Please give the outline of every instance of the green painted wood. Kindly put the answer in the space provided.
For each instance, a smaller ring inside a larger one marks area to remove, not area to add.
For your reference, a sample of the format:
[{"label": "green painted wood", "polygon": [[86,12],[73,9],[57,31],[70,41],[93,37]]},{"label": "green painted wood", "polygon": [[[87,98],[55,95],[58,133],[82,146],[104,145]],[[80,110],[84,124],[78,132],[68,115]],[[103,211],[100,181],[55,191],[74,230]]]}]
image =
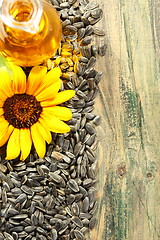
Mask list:
[{"label": "green painted wood", "polygon": [[96,45],[101,45],[105,40],[108,44],[107,53],[105,57],[99,57],[97,63],[97,69],[104,72],[103,78],[100,84],[100,92],[96,100],[95,112],[99,114],[102,118],[101,124],[97,129],[97,137],[99,141],[99,147],[97,153],[97,162],[98,160],[97,175],[98,180],[97,187],[98,208],[97,215],[97,226],[87,235],[87,239],[98,240],[156,240],[160,239],[160,71],[159,67],[160,53],[160,0],[98,0],[100,7],[102,7],[104,12],[102,20],[96,25],[105,30],[106,36],[100,39],[95,37],[95,41]]}]

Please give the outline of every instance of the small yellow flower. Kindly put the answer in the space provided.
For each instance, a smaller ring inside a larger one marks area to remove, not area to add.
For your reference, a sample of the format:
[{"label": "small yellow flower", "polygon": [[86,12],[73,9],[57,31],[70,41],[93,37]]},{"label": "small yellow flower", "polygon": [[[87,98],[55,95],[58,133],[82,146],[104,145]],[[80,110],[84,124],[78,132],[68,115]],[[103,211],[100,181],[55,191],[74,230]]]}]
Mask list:
[{"label": "small yellow flower", "polygon": [[44,157],[46,150],[46,142],[49,143],[52,141],[51,132],[61,133],[70,132],[70,127],[62,121],[69,121],[72,117],[72,113],[70,109],[60,106],[55,106],[72,98],[75,94],[75,90],[69,90],[58,92],[61,86],[61,82],[60,78],[61,72],[59,67],[54,68],[47,73],[47,68],[43,66],[37,66],[32,68],[27,80],[24,71],[19,67],[11,64],[11,73],[8,72],[6,67],[1,67],[0,70],[0,146],[4,145],[8,140],[7,147],[7,154],[6,159],[10,160],[20,156],[20,160],[25,160],[29,154],[31,149],[32,143],[33,142],[35,148],[40,158]]}]

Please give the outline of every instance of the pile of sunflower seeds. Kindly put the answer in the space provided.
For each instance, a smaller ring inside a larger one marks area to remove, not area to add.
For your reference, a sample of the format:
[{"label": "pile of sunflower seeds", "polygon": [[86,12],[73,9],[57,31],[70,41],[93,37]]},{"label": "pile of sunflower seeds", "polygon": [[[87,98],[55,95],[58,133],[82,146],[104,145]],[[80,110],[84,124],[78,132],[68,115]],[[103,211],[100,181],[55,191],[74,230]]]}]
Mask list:
[{"label": "pile of sunflower seeds", "polygon": [[74,89],[77,95],[63,105],[73,110],[73,118],[68,123],[72,129],[70,133],[60,134],[53,134],[53,140],[51,144],[47,146],[47,152],[44,159],[39,159],[36,153],[33,151],[25,162],[20,162],[18,158],[12,161],[7,161],[1,158],[0,165],[0,240],[68,240],[72,239],[77,240],[81,240],[85,239],[85,233],[95,226],[96,220],[94,215],[97,207],[95,183],[96,179],[97,161],[95,156],[95,152],[98,142],[96,135],[95,128],[100,122],[100,117],[96,115],[92,112],[94,108],[94,100],[98,92],[98,84],[102,76],[102,72],[95,71],[96,58],[97,54],[104,56],[106,49],[106,44],[96,48],[92,43],[92,34],[104,37],[104,32],[92,26],[101,19],[102,11],[97,3],[86,0],[70,0],[66,1],[58,0],[51,0],[59,13],[62,20],[64,37],[63,37],[61,49],[48,63],[49,67],[51,68],[57,65],[61,66],[63,83],[62,90],[69,89]]}]

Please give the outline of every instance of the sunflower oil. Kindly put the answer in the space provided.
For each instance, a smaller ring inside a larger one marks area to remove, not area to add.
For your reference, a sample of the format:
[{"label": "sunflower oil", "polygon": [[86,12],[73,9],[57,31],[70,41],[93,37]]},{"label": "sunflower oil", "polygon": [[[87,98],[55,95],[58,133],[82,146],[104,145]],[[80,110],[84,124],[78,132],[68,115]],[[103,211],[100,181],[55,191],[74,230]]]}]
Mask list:
[{"label": "sunflower oil", "polygon": [[[38,5],[34,6],[36,0],[26,0],[21,1],[19,0],[13,1],[8,0],[9,4],[9,8],[7,13],[1,11],[1,16],[6,15],[0,19],[0,53],[10,61],[14,62],[16,64],[24,67],[37,65],[50,58],[54,55],[60,44],[62,35],[62,28],[60,19],[54,7],[48,1],[44,0],[37,0],[39,2]],[[39,4],[41,2],[41,7]]]}]

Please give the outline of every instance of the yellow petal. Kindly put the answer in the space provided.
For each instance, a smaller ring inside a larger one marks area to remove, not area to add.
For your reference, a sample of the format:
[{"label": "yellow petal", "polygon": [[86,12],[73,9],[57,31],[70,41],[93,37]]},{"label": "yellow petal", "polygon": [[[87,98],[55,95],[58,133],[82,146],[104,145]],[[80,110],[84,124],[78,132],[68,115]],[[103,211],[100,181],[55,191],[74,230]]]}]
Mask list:
[{"label": "yellow petal", "polygon": [[44,120],[45,121],[47,126],[50,130],[51,131],[57,133],[65,133],[70,131],[70,127],[67,124],[60,120],[56,117],[51,114],[42,112],[41,116]]},{"label": "yellow petal", "polygon": [[13,159],[19,156],[20,152],[20,130],[16,128],[15,127],[9,139],[7,146],[7,154],[6,159],[9,160]]},{"label": "yellow petal", "polygon": [[4,121],[6,121],[4,117],[5,116],[0,116],[0,123]]},{"label": "yellow petal", "polygon": [[61,72],[60,68],[56,67],[54,68],[47,73],[43,79],[42,83],[41,84],[38,89],[34,92],[34,96],[36,96],[43,90],[52,85],[58,81],[60,81],[60,78]]},{"label": "yellow petal", "polygon": [[36,96],[37,101],[41,101],[39,102],[46,100],[53,99],[55,95],[55,93],[56,95],[61,86],[61,82],[60,80],[58,81],[52,85],[45,89]]},{"label": "yellow petal", "polygon": [[25,160],[28,156],[30,152],[32,144],[31,136],[30,131],[30,129],[24,128],[25,129],[20,129],[20,142],[21,156],[21,160]]},{"label": "yellow petal", "polygon": [[59,80],[60,77],[62,73],[61,74],[61,69],[58,67],[56,67],[54,68],[47,73],[43,80],[43,83],[45,87],[48,86],[52,85],[54,83]]},{"label": "yellow petal", "polygon": [[31,128],[31,134],[34,145],[38,155],[39,155],[40,158],[43,158],[45,154],[46,150],[46,144],[44,139],[38,130],[37,125],[36,123],[32,125]]},{"label": "yellow petal", "polygon": [[25,93],[26,89],[26,76],[24,72],[21,67],[17,66],[13,64],[9,64],[11,65],[12,74],[11,78],[13,82],[12,85],[12,89],[15,94],[20,94]]},{"label": "yellow petal", "polygon": [[67,121],[71,119],[72,117],[72,113],[70,109],[65,107],[55,106],[53,107],[49,107],[43,108],[43,111],[47,112],[52,114],[61,120]]},{"label": "yellow petal", "polygon": [[52,141],[52,137],[50,131],[45,127],[43,127],[45,126],[40,123],[42,122],[38,122],[36,123],[37,127],[37,128],[40,133],[48,144]]},{"label": "yellow petal", "polygon": [[11,97],[13,96],[13,92],[11,86],[12,84],[11,77],[6,67],[1,67],[0,70],[0,89],[7,97]]},{"label": "yellow petal", "polygon": [[75,91],[73,90],[66,90],[61,92],[60,92],[56,94],[55,98],[51,101],[43,101],[41,102],[41,106],[44,107],[49,106],[47,107],[51,106],[54,106],[62,103],[69,100],[71,98],[75,95]]},{"label": "yellow petal", "polygon": [[4,101],[0,100],[0,107],[3,107],[4,103]]},{"label": "yellow petal", "polygon": [[47,68],[44,66],[37,66],[33,67],[29,74],[27,82],[26,93],[32,95],[37,89],[41,84],[41,83],[47,72]]},{"label": "yellow petal", "polygon": [[2,133],[3,134],[4,131],[8,128],[9,124],[5,119],[4,116],[1,116],[0,119],[0,137]]},{"label": "yellow petal", "polygon": [[3,107],[2,109],[0,106],[0,115],[1,117],[4,113]]},{"label": "yellow petal", "polygon": [[0,100],[0,107],[3,107],[4,103],[4,101]]},{"label": "yellow petal", "polygon": [[2,137],[1,135],[0,142],[0,148],[2,146],[8,141],[9,137],[10,136],[14,129],[15,128],[11,125],[9,125],[9,126],[4,133]]},{"label": "yellow petal", "polygon": [[43,127],[49,131],[50,131],[49,128],[43,118],[40,117],[38,120],[38,121]]},{"label": "yellow petal", "polygon": [[0,100],[3,101],[4,101],[8,98],[6,94],[0,90]]}]

